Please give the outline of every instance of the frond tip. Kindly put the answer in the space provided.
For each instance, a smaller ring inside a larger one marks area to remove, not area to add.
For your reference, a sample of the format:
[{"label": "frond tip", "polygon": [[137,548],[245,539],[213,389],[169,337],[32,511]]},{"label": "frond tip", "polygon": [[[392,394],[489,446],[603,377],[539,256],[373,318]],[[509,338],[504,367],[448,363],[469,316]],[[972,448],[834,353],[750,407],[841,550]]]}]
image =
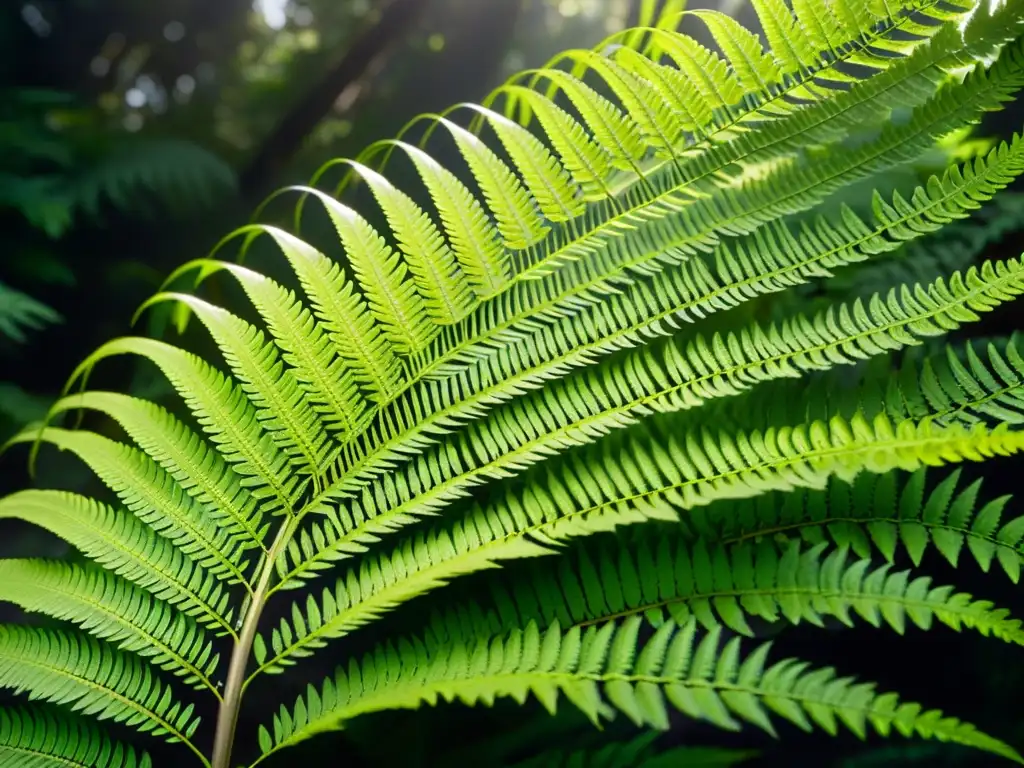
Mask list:
[{"label": "frond tip", "polygon": [[681,626],[666,621],[638,651],[639,618],[631,618],[619,626],[614,623],[563,632],[557,623],[542,632],[535,623],[502,637],[487,638],[467,644],[454,643],[440,652],[429,653],[422,641],[406,642],[353,663],[318,690],[311,687],[291,712],[283,708],[274,719],[272,728],[259,731],[263,758],[323,731],[337,729],[358,715],[385,709],[412,708],[441,701],[491,705],[497,697],[510,697],[523,704],[531,693],[553,714],[562,695],[596,723],[616,709],[639,726],[668,729],[668,707],[732,731],[746,721],[774,735],[773,716],[808,730],[816,727],[834,735],[841,724],[862,739],[871,728],[881,734],[897,733],[960,743],[985,750],[1024,764],[1024,759],[1009,746],[976,730],[972,725],[910,703],[901,703],[894,694],[877,694],[872,685],[838,677],[832,669],[812,670],[807,664],[790,659],[766,666],[769,643],[742,657],[739,637],[722,643],[719,629],[700,635],[694,622]]}]

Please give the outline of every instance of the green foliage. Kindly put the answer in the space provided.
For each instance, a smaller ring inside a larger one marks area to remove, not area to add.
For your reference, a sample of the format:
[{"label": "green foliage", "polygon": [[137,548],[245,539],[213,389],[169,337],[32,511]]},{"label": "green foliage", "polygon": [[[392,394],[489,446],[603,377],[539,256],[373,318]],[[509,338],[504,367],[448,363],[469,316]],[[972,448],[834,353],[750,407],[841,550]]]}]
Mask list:
[{"label": "green foliage", "polygon": [[[0,109],[0,144],[5,148],[0,164],[0,212],[13,211],[29,228],[20,238],[8,232],[12,257],[7,266],[31,292],[37,284],[72,283],[87,268],[71,262],[54,247],[54,242],[68,235],[76,224],[94,224],[113,213],[135,217],[154,215],[182,218],[208,211],[235,188],[234,171],[213,154],[190,142],[136,136],[106,130],[101,115],[95,110],[80,108],[69,95],[50,91],[18,89],[4,92]],[[24,293],[7,286],[0,275],[0,338],[25,343],[26,332],[60,320],[58,313]],[[8,383],[0,383],[0,435],[40,417],[37,399]]]},{"label": "green foliage", "polygon": [[[926,552],[1020,578],[1024,518],[945,467],[1020,453],[1024,365],[1015,337],[941,344],[1024,293],[1024,263],[981,257],[1018,219],[1019,199],[1001,192],[1024,172],[1024,138],[991,143],[968,139],[969,129],[1024,88],[1024,8],[1012,3],[754,1],[762,38],[724,16],[671,3],[642,3],[645,25],[513,78],[482,103],[413,120],[400,136],[323,169],[342,171],[336,190],[297,187],[296,232],[312,207],[333,223],[338,260],[278,225],[255,222],[178,271],[144,309],[167,302],[211,336],[221,360],[205,359],[172,342],[131,336],[110,341],[84,360],[44,423],[11,442],[63,449],[84,462],[110,491],[106,499],[35,488],[0,498],[0,518],[32,522],[71,544],[87,562],[0,561],[0,597],[61,626],[0,626],[0,685],[44,704],[0,719],[0,749],[23,750],[42,739],[52,754],[107,767],[147,760],[69,719],[68,710],[113,721],[175,745],[208,768],[231,768],[238,713],[251,686],[281,672],[301,679],[326,649],[343,663],[260,726],[251,765],[269,763],[289,747],[370,714],[447,703],[572,705],[590,720],[664,731],[681,716],[731,730],[751,726],[774,735],[780,722],[829,734],[899,734],[960,744],[1024,763],[1015,748],[955,718],[797,659],[771,660],[771,645],[749,643],[767,625],[867,623],[899,633],[948,627],[1024,644],[1020,619],[924,573]],[[651,741],[621,741],[537,754],[537,765],[732,764],[746,755],[654,748]],[[154,363],[182,398],[185,419],[140,398],[85,387],[98,364],[124,354]],[[295,276],[294,287],[216,255],[234,240],[269,245]],[[54,425],[68,412],[108,416],[127,439]],[[243,289],[246,307],[229,308],[202,289],[221,278]],[[211,753],[197,739],[202,699],[219,705]],[[134,199],[134,182],[94,182],[86,198]],[[357,211],[347,196],[358,185],[370,210]],[[711,34],[712,48],[689,35],[697,24]],[[162,185],[158,170],[126,177]],[[381,641],[366,626],[394,628]]]},{"label": "green foliage", "polygon": [[98,727],[84,720],[37,710],[9,709],[0,714],[0,759],[6,765],[17,765],[26,768],[55,768],[59,766],[81,768],[102,765],[114,768],[149,768],[153,764],[145,754],[140,758],[134,750],[109,742]]},{"label": "green foliage", "polygon": [[[187,215],[205,210],[235,186],[234,172],[214,155],[196,145],[184,141],[132,136],[121,132],[111,135],[102,130],[100,115],[75,105],[68,95],[54,92],[14,90],[4,93],[4,111],[0,116],[0,139],[7,150],[0,169],[0,208],[10,208],[20,213],[33,226],[55,239],[65,235],[78,214],[99,217],[105,204],[121,212]],[[153,205],[145,204],[148,195]]]},{"label": "green foliage", "polygon": [[45,324],[59,321],[59,316],[50,308],[22,293],[0,283],[0,337],[22,343],[26,342],[26,331],[39,328]]},{"label": "green foliage", "polygon": [[[28,333],[60,320],[60,316],[51,308],[27,295],[0,282],[0,345],[5,342],[23,346],[28,339]],[[45,417],[47,404],[11,383],[0,381],[0,427],[5,427],[8,423],[18,426]]]}]

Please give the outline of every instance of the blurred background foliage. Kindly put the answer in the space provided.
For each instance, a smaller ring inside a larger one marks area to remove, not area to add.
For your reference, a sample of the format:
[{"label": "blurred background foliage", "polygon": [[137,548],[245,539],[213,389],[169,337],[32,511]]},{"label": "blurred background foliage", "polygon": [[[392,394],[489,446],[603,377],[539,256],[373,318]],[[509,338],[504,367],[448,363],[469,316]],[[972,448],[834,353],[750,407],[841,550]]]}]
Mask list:
[{"label": "blurred background foliage", "polygon": [[[184,261],[207,254],[223,235],[244,222],[269,193],[283,185],[303,183],[329,158],[351,157],[378,138],[394,136],[413,116],[480,99],[510,73],[543,64],[560,50],[593,45],[639,18],[640,0],[7,0],[0,7],[0,437],[43,415],[75,365],[99,344],[126,331],[133,312]],[[318,765],[343,750],[352,766],[514,765],[529,766],[695,766],[760,765],[870,767],[982,765],[981,758],[936,744],[858,744],[854,739],[784,738],[780,747],[753,733],[733,736],[685,722],[655,743],[620,724],[599,734],[570,713],[552,719],[501,704],[492,711],[451,708],[367,717],[344,734],[311,742],[288,759]],[[822,647],[819,634],[792,632],[787,648],[806,659],[869,672],[878,680],[1024,744],[1019,692],[1024,669],[1009,649],[987,642],[978,656],[976,638],[934,632],[914,653],[935,657],[929,671],[913,679],[900,662],[900,639],[869,629],[835,634],[835,643]],[[159,399],[162,381],[127,358],[106,364],[99,373],[105,386]],[[89,472],[71,459],[47,455],[38,483],[96,493]],[[61,550],[37,531],[5,526],[0,555],[58,555]],[[1005,218],[1002,243],[983,243],[1007,256],[1021,253],[1022,203],[1015,197],[991,214]],[[906,186],[970,147],[959,140],[903,170],[892,186]],[[30,483],[21,451],[1,459],[0,493]],[[999,137],[1021,128],[1024,111],[1016,104],[987,123],[976,136]],[[329,225],[310,216],[303,219],[303,235],[317,244],[330,239]],[[143,331],[173,334],[160,310],[142,316]],[[699,4],[744,17],[744,0],[706,0]],[[253,707],[260,715],[279,701],[274,690],[256,692]],[[271,204],[263,220],[290,216],[295,197]],[[993,595],[986,581],[987,596],[1012,607],[1015,594]],[[990,485],[1019,486],[1011,470]],[[771,311],[792,310],[787,301],[814,299],[793,294]],[[970,574],[960,573],[959,586],[971,592]],[[281,267],[270,260],[259,267],[273,273]],[[195,333],[193,348],[210,343]],[[13,617],[0,605],[0,621]]]},{"label": "blurred background foliage", "polygon": [[[0,362],[0,433],[34,417],[86,349],[124,329],[130,314],[174,266],[205,251],[278,185],[305,181],[328,158],[353,155],[374,139],[393,134],[413,115],[482,97],[508,73],[527,65],[538,65],[562,48],[587,44],[623,27],[635,4],[629,0],[287,0],[168,0],[153,4],[125,0],[40,0],[0,3],[0,217],[5,235],[0,267]],[[32,347],[23,344],[28,330],[35,330]]]}]

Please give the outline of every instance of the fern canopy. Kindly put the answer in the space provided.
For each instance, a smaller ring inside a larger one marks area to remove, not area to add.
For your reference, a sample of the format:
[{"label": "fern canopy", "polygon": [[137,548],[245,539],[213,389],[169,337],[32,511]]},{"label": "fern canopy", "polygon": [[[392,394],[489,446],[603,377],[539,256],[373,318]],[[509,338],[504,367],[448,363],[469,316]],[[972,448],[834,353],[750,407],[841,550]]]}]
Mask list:
[{"label": "fern canopy", "polygon": [[[235,727],[249,686],[331,654],[345,662],[260,727],[249,765],[268,764],[284,749],[369,713],[450,702],[570,704],[596,724],[615,718],[658,731],[680,715],[731,730],[752,726],[773,735],[782,721],[806,730],[923,737],[974,747],[1023,763],[1015,748],[953,717],[751,642],[765,624],[869,624],[903,633],[945,626],[1024,645],[1020,618],[926,574],[926,551],[1020,579],[1024,526],[1009,497],[990,497],[962,465],[1017,455],[1023,448],[1024,363],[1017,336],[964,342],[971,326],[1024,294],[1024,261],[986,253],[1019,219],[1020,199],[1002,191],[1024,172],[1024,138],[989,142],[970,137],[973,127],[1024,88],[1024,5],[963,0],[754,0],[759,29],[675,1],[642,3],[642,25],[513,77],[481,103],[421,117],[353,159],[332,161],[308,184],[283,191],[297,200],[291,226],[258,218],[176,272],[140,310],[171,304],[182,329],[192,321],[217,350],[206,360],[177,340],[119,337],[87,356],[44,421],[10,442],[71,453],[85,463],[110,492],[100,498],[40,488],[0,498],[0,517],[32,522],[65,540],[81,555],[71,562],[25,558],[0,561],[0,598],[45,621],[0,627],[0,686],[32,700],[32,708],[0,710],[0,757],[34,765],[150,766],[146,752],[104,736],[94,720],[123,724],[208,768],[235,768]],[[180,397],[166,405],[88,386],[107,358],[128,355],[156,365]],[[542,755],[537,765],[672,764],[638,741]],[[0,315],[0,332],[51,319],[41,307],[23,303]],[[256,247],[282,262],[291,278],[272,279],[240,258]],[[71,412],[116,423],[122,437],[58,424]],[[241,306],[221,306],[204,289],[211,280],[241,287]],[[304,230],[311,209],[332,225],[323,242]],[[379,623],[395,632],[379,644],[363,628]],[[218,706],[215,722],[202,722],[204,698]]]}]

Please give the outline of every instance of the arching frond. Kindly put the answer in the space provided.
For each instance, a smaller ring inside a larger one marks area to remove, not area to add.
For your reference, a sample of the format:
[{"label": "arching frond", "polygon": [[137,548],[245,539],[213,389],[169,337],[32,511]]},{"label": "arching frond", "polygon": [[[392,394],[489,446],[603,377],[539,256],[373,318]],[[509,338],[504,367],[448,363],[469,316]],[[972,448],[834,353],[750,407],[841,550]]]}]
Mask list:
[{"label": "arching frond", "polygon": [[[436,636],[486,636],[535,621],[543,625],[557,620],[565,626],[583,626],[640,615],[657,626],[669,618],[682,625],[692,618],[708,630],[721,625],[744,636],[754,636],[751,619],[823,625],[823,617],[833,617],[851,627],[855,617],[877,626],[886,625],[902,635],[908,622],[926,631],[936,620],[956,630],[967,627],[1016,645],[1024,644],[1024,625],[1004,610],[947,586],[934,587],[929,577],[872,565],[870,560],[850,560],[846,548],[828,550],[824,544],[802,549],[797,539],[780,548],[768,538],[727,547],[711,545],[702,540],[691,544],[683,537],[659,534],[635,537],[635,543],[616,549],[577,546],[568,558],[542,561],[532,576],[502,584],[492,579],[492,599],[470,630],[458,619],[471,611],[454,609],[434,624]],[[447,632],[450,621],[457,630]]]},{"label": "arching frond", "polygon": [[930,282],[939,276],[966,269],[991,245],[1000,241],[1009,233],[1020,228],[1024,212],[1024,197],[1007,191],[981,209],[975,218],[943,228],[940,232],[910,242],[888,255],[838,271],[833,278],[823,282],[821,288],[831,296],[842,298],[857,296],[866,298],[875,292],[886,292],[893,287],[921,282]]},{"label": "arching frond", "polygon": [[924,469],[907,476],[861,474],[851,482],[834,480],[826,488],[797,490],[786,494],[770,493],[749,501],[723,501],[693,512],[681,523],[690,540],[699,538],[724,544],[758,539],[763,536],[797,537],[811,543],[830,540],[864,558],[879,554],[891,563],[899,550],[906,553],[915,565],[919,565],[927,549],[934,547],[953,567],[959,565],[963,555],[969,555],[986,573],[996,562],[1012,581],[1018,582],[1024,562],[1024,517],[1003,518],[1011,497],[1002,496],[983,502],[978,499],[983,483],[979,480],[959,489],[960,470],[954,471],[929,490]]},{"label": "arching frond", "polygon": [[138,730],[191,746],[188,740],[198,724],[191,705],[185,706],[175,700],[168,689],[155,678],[149,667],[132,657],[112,650],[84,636],[30,628],[5,626],[0,629],[0,686],[28,692],[31,699],[67,705],[74,710],[100,719],[129,724]]},{"label": "arching frond", "polygon": [[[183,553],[210,572],[231,582],[246,583],[246,566],[238,539],[234,539],[212,519],[206,519],[206,509],[179,485],[145,453],[93,433],[50,428],[39,433],[31,429],[18,439],[38,438],[79,456],[118,496],[122,504],[146,525],[175,543]],[[89,393],[83,397],[74,398],[80,406],[87,398],[101,393]]]},{"label": "arching frond", "polygon": [[[268,433],[261,430],[256,406],[246,398],[243,389],[197,356],[157,340],[128,337],[106,343],[80,365],[73,378],[89,371],[102,359],[119,354],[136,354],[151,361],[161,369],[178,391],[228,463],[243,477],[242,484],[261,501],[267,511],[282,512],[291,510],[302,491],[301,475],[289,472],[289,458]],[[255,540],[260,538],[255,530],[247,533]]]},{"label": "arching frond", "polygon": [[[343,636],[407,600],[465,574],[489,568],[501,560],[542,555],[566,540],[650,519],[672,519],[681,510],[706,505],[717,499],[753,497],[768,491],[822,486],[830,476],[851,479],[863,471],[879,473],[995,454],[1007,455],[1024,448],[1024,437],[1018,433],[987,433],[954,427],[943,430],[926,422],[895,425],[880,416],[872,425],[860,418],[848,423],[837,417],[828,425],[818,423],[758,433],[718,434],[697,431],[668,439],[648,438],[577,454],[551,474],[507,495],[489,507],[476,509],[452,527],[426,537],[409,538],[386,557],[367,559],[320,597],[298,602],[267,641],[256,641],[257,674],[280,669],[324,646],[329,639]],[[350,556],[362,543],[352,536],[332,559]]]},{"label": "arching frond", "polygon": [[280,451],[286,454],[298,473],[314,475],[319,473],[328,460],[329,448],[324,427],[315,412],[304,399],[303,392],[291,370],[283,365],[274,345],[268,345],[262,331],[231,313],[193,296],[185,294],[157,294],[149,303],[167,299],[178,301],[189,308],[209,331],[223,354],[226,361],[256,411],[256,419],[265,432],[269,434]]},{"label": "arching frond", "polygon": [[204,631],[186,616],[174,611],[171,605],[154,599],[143,591],[99,568],[74,566],[55,561],[6,559],[0,562],[0,600],[16,604],[24,610],[42,613],[54,618],[73,622],[97,637],[117,645],[120,649],[151,658],[159,667],[184,678],[186,683],[217,693],[211,680],[218,663],[218,657]]},{"label": "arching frond", "polygon": [[186,558],[169,540],[158,537],[136,517],[73,493],[28,489],[0,499],[0,519],[21,519],[49,530],[107,569],[173,605],[205,625],[230,633],[230,595],[202,567]]},{"label": "arching frond", "polygon": [[[53,416],[72,410],[93,409],[110,417],[126,431],[139,447],[172,476],[186,493],[203,505],[203,513],[243,549],[262,547],[265,525],[253,494],[243,488],[242,479],[232,472],[224,457],[178,420],[158,405],[136,398],[113,392],[88,391],[58,400],[51,410]],[[99,446],[94,440],[90,450],[90,461],[100,467],[107,456],[98,451]],[[132,455],[130,451],[101,442],[112,452]],[[29,430],[23,435],[24,439],[36,439],[39,433]],[[65,439],[63,447],[73,450],[77,441]],[[56,433],[45,429],[40,438],[45,441]],[[142,488],[132,487],[130,492],[141,493]],[[131,470],[122,466],[120,472]]]},{"label": "arching frond", "polygon": [[16,765],[20,768],[152,768],[152,763],[148,755],[132,748],[110,740],[95,726],[83,719],[58,715],[47,710],[25,709],[0,709],[0,764]]},{"label": "arching frond", "polygon": [[891,386],[886,399],[891,412],[913,413],[932,412],[943,422],[957,421],[969,424],[984,420],[1018,425],[1024,418],[1024,357],[1019,349],[1019,337],[1015,336],[998,343],[987,343],[981,351],[968,341],[962,348],[946,347],[945,354],[930,356],[917,365],[912,360],[905,365],[897,383]]},{"label": "arching frond", "polygon": [[52,309],[23,293],[15,290],[0,282],[0,338],[6,338],[20,343],[26,340],[26,332],[60,320],[60,316]]},{"label": "arching frond", "polygon": [[319,690],[311,688],[292,710],[282,709],[275,718],[272,729],[262,728],[259,739],[265,757],[324,730],[335,729],[356,716],[382,709],[413,708],[440,700],[489,705],[498,697],[511,697],[522,703],[532,694],[552,713],[562,695],[596,722],[610,706],[637,724],[668,728],[668,707],[726,729],[735,729],[744,721],[773,733],[772,715],[808,730],[816,726],[833,734],[841,724],[862,737],[869,727],[885,735],[892,731],[968,744],[1020,761],[1020,757],[1008,746],[978,733],[972,726],[874,691],[872,686],[837,677],[831,669],[812,670],[805,664],[789,660],[766,666],[768,645],[742,656],[738,637],[722,645],[717,629],[700,637],[693,622],[681,627],[667,621],[646,644],[638,644],[639,619],[617,625],[562,631],[557,623],[542,632],[533,623],[524,630],[468,644],[453,643],[443,654],[430,655],[419,641],[388,648],[340,671]]},{"label": "arching frond", "polygon": [[933,217],[943,218],[958,208],[966,212],[1008,180],[1024,168],[1024,141],[992,152],[987,163],[968,164],[916,193],[912,204],[897,196],[890,205],[876,199],[878,222],[871,227],[847,211],[837,226],[824,221],[795,235],[782,225],[761,231],[731,247],[723,246],[715,255],[715,270],[695,259],[683,265],[680,272],[660,274],[653,285],[640,285],[580,318],[569,318],[529,336],[530,345],[521,343],[485,358],[466,371],[446,369],[447,382],[425,382],[400,400],[370,435],[371,442],[365,456],[347,469],[330,495],[347,494],[390,468],[395,454],[421,450],[439,435],[450,432],[453,421],[476,417],[495,403],[520,395],[523,388],[535,388],[552,378],[564,376],[568,369],[592,363],[595,358],[642,342],[643,338],[669,333],[681,323],[693,322],[719,309],[729,308],[757,294],[781,290],[805,279],[828,274],[828,269],[896,248],[900,242],[934,229]]},{"label": "arching frond", "polygon": [[[318,546],[303,553],[307,558],[325,559],[409,523],[414,517],[426,515],[485,480],[512,475],[542,459],[596,439],[609,432],[635,423],[637,416],[653,412],[693,409],[714,398],[737,394],[762,381],[799,375],[803,371],[823,369],[912,343],[916,334],[931,335],[970,319],[1004,296],[1024,291],[1024,273],[1015,261],[991,270],[985,277],[971,271],[964,282],[957,276],[948,285],[940,280],[929,292],[904,290],[899,298],[893,292],[885,302],[875,296],[867,309],[860,303],[830,311],[812,320],[797,318],[790,324],[762,329],[758,326],[708,342],[699,336],[682,350],[669,342],[657,356],[646,347],[620,359],[614,367],[598,368],[587,376],[562,380],[533,396],[519,398],[422,457],[410,461],[408,470],[381,478],[380,486],[365,490],[355,502],[339,508],[322,532]],[[300,569],[310,567],[300,559],[293,566]]]},{"label": "arching frond", "polygon": [[158,210],[182,216],[194,216],[236,189],[237,181],[233,169],[217,155],[192,142],[177,139],[153,138],[134,140],[129,136],[122,136],[103,161],[72,183],[69,192],[75,204],[91,215],[96,216],[105,203],[112,203],[117,209],[142,214],[155,215]]}]

